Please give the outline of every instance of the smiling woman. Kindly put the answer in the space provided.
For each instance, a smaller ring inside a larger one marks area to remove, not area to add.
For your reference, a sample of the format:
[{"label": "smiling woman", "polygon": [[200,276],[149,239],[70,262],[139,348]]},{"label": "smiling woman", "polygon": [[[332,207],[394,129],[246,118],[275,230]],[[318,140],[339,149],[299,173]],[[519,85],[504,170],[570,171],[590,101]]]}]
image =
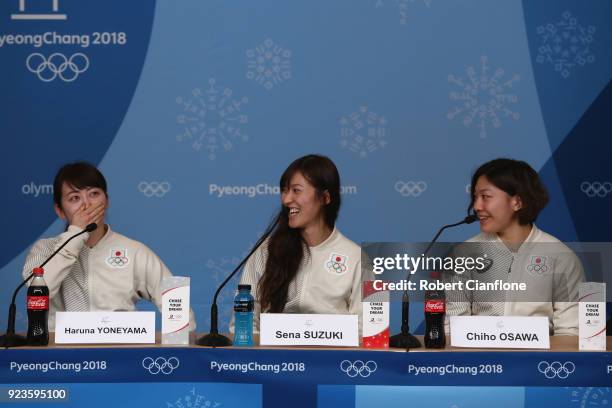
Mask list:
[{"label": "smiling woman", "polygon": [[473,175],[472,181],[470,209],[474,210],[479,217],[481,229],[484,233],[496,234],[506,243],[521,243],[527,238],[538,215],[548,202],[548,194],[537,173],[526,162],[508,159],[496,159],[482,165]]},{"label": "smiling woman", "polygon": [[254,288],[255,306],[254,330],[259,332],[259,313],[304,313],[355,314],[361,316],[361,272],[360,247],[342,235],[335,226],[341,203],[340,177],[337,168],[329,158],[318,155],[308,155],[295,160],[282,174],[279,185],[281,192],[281,208],[274,222],[278,223],[271,236],[248,261],[241,279],[240,284],[249,284]]},{"label": "smiling woman", "polygon": [[[472,248],[482,248],[492,261],[492,267],[483,273],[479,272],[453,273],[451,279],[465,282],[464,290],[447,291],[447,315],[491,315],[548,316],[551,334],[578,335],[578,286],[584,279],[583,269],[579,259],[567,246],[554,237],[538,229],[535,224],[537,217],[548,201],[548,195],[536,171],[524,161],[500,158],[481,165],[473,175],[471,187],[472,198],[468,210],[476,213],[480,221],[481,233],[467,241],[473,243],[481,243]],[[487,288],[487,282],[502,285],[501,294],[496,294],[497,289]],[[533,273],[534,264],[546,265],[545,272]],[[514,289],[507,284],[524,285]]]}]

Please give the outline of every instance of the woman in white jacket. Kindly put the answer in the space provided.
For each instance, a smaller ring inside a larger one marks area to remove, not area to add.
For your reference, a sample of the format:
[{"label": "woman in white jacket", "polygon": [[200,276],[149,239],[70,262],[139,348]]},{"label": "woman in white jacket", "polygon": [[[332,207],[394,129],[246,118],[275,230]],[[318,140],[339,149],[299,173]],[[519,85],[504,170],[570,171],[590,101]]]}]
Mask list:
[{"label": "woman in white jacket", "polygon": [[[75,162],[63,166],[58,172],[54,180],[54,209],[59,218],[67,223],[66,231],[58,236],[39,240],[32,247],[24,264],[23,277],[27,276],[72,235],[84,230],[89,223],[96,223],[97,227],[93,232],[85,233],[72,240],[52,259],[46,264],[44,278],[49,288],[50,300],[49,327],[54,332],[55,311],[134,311],[138,299],[146,299],[161,307],[161,281],[172,274],[157,255],[145,245],[113,231],[104,221],[109,202],[106,179],[96,167],[86,162]],[[191,313],[191,328],[195,328],[195,321]]]},{"label": "woman in white jacket", "polygon": [[481,233],[470,239],[466,247],[477,246],[486,252],[492,261],[490,269],[485,272],[477,271],[454,275],[452,280],[498,280],[515,283],[526,283],[525,292],[488,293],[465,290],[448,292],[448,315],[500,315],[545,316],[549,317],[549,326],[551,334],[578,335],[578,309],[577,304],[579,283],[584,280],[582,265],[574,253],[556,238],[538,229],[535,224],[538,215],[548,202],[548,194],[537,173],[526,162],[500,158],[486,163],[479,167],[472,177],[471,200],[468,210],[476,213],[480,222]]},{"label": "woman in white jacket", "polygon": [[278,223],[271,235],[251,257],[246,264],[240,283],[251,285],[255,300],[254,330],[259,332],[259,313],[301,313],[352,314],[361,315],[361,258],[360,247],[342,235],[335,225],[341,204],[339,172],[330,158],[318,155],[308,155],[293,161],[280,177],[281,209],[274,222]]}]

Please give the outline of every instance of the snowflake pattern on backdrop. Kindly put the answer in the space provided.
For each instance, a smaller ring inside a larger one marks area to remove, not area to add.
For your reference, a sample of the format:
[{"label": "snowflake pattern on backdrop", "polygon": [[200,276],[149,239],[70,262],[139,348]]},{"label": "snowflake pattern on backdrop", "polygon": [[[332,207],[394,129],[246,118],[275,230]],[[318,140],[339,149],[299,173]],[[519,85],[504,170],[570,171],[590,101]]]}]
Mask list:
[{"label": "snowflake pattern on backdrop", "polygon": [[183,107],[183,112],[177,116],[177,123],[183,127],[183,133],[177,136],[177,141],[182,142],[188,140],[192,142],[192,148],[198,152],[203,148],[207,150],[209,160],[216,160],[219,149],[229,151],[233,149],[236,142],[247,142],[249,138],[244,129],[249,117],[243,112],[243,105],[248,103],[248,97],[234,98],[232,89],[226,88],[220,92],[215,79],[210,79],[208,89],[203,92],[200,88],[193,89],[190,97],[176,97],[176,103]]},{"label": "snowflake pattern on backdrop", "polygon": [[[400,25],[407,25],[409,18],[409,14],[408,10],[411,3],[422,2],[428,9],[431,5],[431,0],[392,0],[397,5],[399,14],[399,19]],[[376,9],[384,6],[384,0],[376,0]]]},{"label": "snowflake pattern on backdrop", "polygon": [[487,56],[481,56],[481,62],[480,73],[477,73],[475,68],[471,66],[466,69],[467,79],[450,74],[447,80],[461,89],[449,93],[450,100],[458,103],[447,114],[447,119],[451,120],[460,115],[464,126],[469,127],[474,123],[480,130],[480,137],[485,138],[487,134],[487,127],[500,128],[502,124],[501,116],[516,120],[520,119],[520,114],[511,109],[511,105],[518,103],[518,96],[510,91],[520,79],[519,75],[515,74],[509,79],[504,79],[505,71],[501,68],[497,68],[491,76],[488,60]]},{"label": "snowflake pattern on backdrop", "polygon": [[[218,310],[218,324],[220,332],[225,333],[229,333],[229,324],[233,311],[233,301],[241,273],[239,272],[229,281],[220,293],[217,300]],[[230,258],[223,258],[215,260],[209,259],[206,263],[206,267],[209,272],[209,276],[211,277],[213,290],[217,288],[236,267],[241,260],[236,257]],[[206,304],[202,310],[210,311],[210,304]],[[208,328],[210,324],[210,317],[208,316],[206,322]]]},{"label": "snowflake pattern on backdrop", "polygon": [[199,394],[194,387],[184,397],[179,397],[176,401],[172,402],[166,402],[166,408],[215,408],[221,406],[222,404],[218,402],[209,400],[204,396]]},{"label": "snowflake pattern on backdrop", "polygon": [[388,145],[385,139],[387,118],[370,111],[367,106],[361,106],[359,110],[341,118],[340,121],[341,128],[340,132],[341,144],[342,147],[357,154],[362,158],[366,158],[370,154]]},{"label": "snowflake pattern on backdrop", "polygon": [[540,64],[552,64],[556,72],[559,72],[562,78],[567,79],[570,75],[572,70],[577,68],[595,62],[595,57],[590,48],[593,41],[596,29],[593,25],[586,27],[579,24],[577,20],[570,12],[567,11],[562,14],[562,19],[555,23],[550,23],[537,27],[537,33],[540,38],[541,42],[536,60]]},{"label": "snowflake pattern on backdrop", "polygon": [[247,67],[246,78],[254,81],[263,86],[266,90],[270,90],[274,87],[291,78],[291,51],[280,46],[272,40],[268,38],[255,48],[246,51],[247,63]]}]

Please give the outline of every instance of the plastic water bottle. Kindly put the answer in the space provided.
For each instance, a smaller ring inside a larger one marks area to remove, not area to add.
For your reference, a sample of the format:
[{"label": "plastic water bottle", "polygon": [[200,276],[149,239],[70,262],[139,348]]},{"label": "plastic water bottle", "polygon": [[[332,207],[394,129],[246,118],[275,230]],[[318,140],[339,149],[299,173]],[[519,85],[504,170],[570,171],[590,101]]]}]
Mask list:
[{"label": "plastic water bottle", "polygon": [[33,268],[34,277],[28,289],[27,296],[27,303],[28,325],[27,340],[29,345],[36,346],[44,346],[48,345],[49,338],[48,323],[49,299],[49,290],[43,277],[44,272],[43,268]]},{"label": "plastic water bottle", "polygon": [[235,317],[234,332],[234,346],[253,346],[253,325],[254,303],[254,299],[251,293],[251,285],[242,285],[238,285],[238,292],[235,297],[234,302],[234,313]]}]

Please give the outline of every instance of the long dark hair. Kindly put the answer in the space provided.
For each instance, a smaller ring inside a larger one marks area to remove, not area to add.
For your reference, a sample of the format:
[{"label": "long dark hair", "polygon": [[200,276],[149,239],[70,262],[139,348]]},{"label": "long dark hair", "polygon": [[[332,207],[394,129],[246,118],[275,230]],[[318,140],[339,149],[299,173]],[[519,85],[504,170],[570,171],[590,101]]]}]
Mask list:
[{"label": "long dark hair", "polygon": [[[309,250],[299,229],[290,228],[288,224],[288,208],[283,206],[274,221],[278,223],[269,240],[267,248],[268,252],[264,273],[258,284],[258,295],[262,311],[276,313],[282,312],[287,301],[288,289],[290,284],[295,277],[304,258],[309,255]],[[288,188],[292,176],[299,172],[316,189],[318,197],[322,198],[327,191],[331,201],[323,207],[324,222],[330,229],[334,228],[341,202],[340,189],[340,178],[337,168],[329,158],[319,155],[307,155],[292,162],[282,175],[279,183],[281,190]]]}]

